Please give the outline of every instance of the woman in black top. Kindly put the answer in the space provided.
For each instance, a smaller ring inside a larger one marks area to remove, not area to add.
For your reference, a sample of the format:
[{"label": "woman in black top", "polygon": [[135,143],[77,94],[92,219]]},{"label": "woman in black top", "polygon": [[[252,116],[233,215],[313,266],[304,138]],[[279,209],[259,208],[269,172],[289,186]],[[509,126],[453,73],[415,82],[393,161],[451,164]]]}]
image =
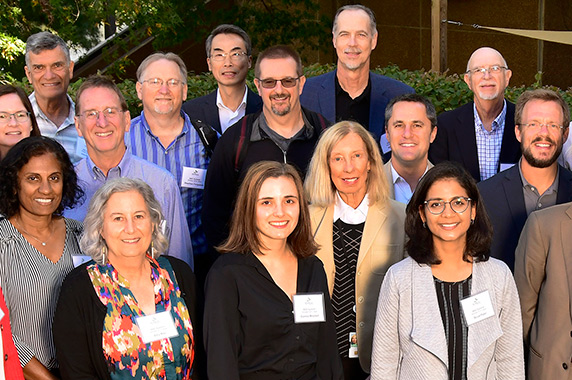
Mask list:
[{"label": "woman in black top", "polygon": [[228,239],[219,249],[222,254],[209,273],[206,284],[205,327],[208,374],[210,380],[254,379],[342,379],[342,374],[336,346],[334,325],[323,265],[314,255],[317,248],[310,231],[309,215],[300,177],[291,165],[274,162],[261,162],[250,168],[240,189]]}]

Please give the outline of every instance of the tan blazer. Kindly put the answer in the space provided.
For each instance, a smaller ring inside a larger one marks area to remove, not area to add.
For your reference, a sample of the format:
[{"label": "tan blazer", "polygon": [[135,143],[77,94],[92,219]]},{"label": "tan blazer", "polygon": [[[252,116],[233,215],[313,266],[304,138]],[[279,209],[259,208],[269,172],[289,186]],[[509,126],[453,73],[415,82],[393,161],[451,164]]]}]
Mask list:
[{"label": "tan blazer", "polygon": [[[390,159],[385,165],[384,163],[384,168],[383,168],[387,178],[389,186],[389,196],[391,199],[395,199],[395,193],[394,189],[392,173],[391,168],[391,164],[392,160]],[[428,170],[432,168],[434,165],[429,161],[427,161],[428,165]]]},{"label": "tan blazer", "polygon": [[561,380],[572,379],[572,207],[572,203],[566,203],[531,213],[522,232],[515,255],[515,278],[520,297],[525,345],[528,350],[528,358],[527,375],[530,380],[556,379]]},{"label": "tan blazer", "polygon": [[[405,205],[393,200],[389,200],[385,206],[375,205],[369,208],[365,224],[357,261],[355,282],[356,318],[356,328],[358,343],[358,354],[361,366],[365,372],[370,372],[371,353],[375,316],[380,287],[386,272],[391,265],[399,261],[405,257],[404,250],[405,235],[404,231]],[[315,239],[320,246],[317,256],[323,261],[331,296],[333,291],[335,274],[335,268],[333,252],[333,223],[334,205],[324,208],[311,206],[310,211]]]}]

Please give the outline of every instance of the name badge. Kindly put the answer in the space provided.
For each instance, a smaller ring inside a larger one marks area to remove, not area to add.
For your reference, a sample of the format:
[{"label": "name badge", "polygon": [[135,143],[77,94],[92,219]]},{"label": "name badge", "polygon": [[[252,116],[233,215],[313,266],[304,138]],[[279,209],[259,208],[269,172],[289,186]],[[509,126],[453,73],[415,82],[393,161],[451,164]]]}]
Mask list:
[{"label": "name badge", "polygon": [[293,296],[293,310],[295,323],[325,322],[325,312],[324,293],[301,293]]},{"label": "name badge", "polygon": [[187,167],[183,167],[183,171],[181,181],[181,185],[182,187],[198,189],[204,189],[206,174],[206,170],[204,169]]},{"label": "name badge", "polygon": [[357,337],[356,332],[350,332],[349,335],[349,341],[350,345],[349,346],[348,357],[351,358],[357,358],[358,356],[358,348]]},{"label": "name badge", "polygon": [[74,267],[77,267],[81,265],[86,262],[90,261],[91,260],[91,256],[85,255],[72,255],[72,258]]},{"label": "name badge", "polygon": [[178,336],[178,333],[170,311],[162,312],[146,316],[141,316],[136,318],[136,322],[140,330],[142,340],[145,344],[159,340]]},{"label": "name badge", "polygon": [[500,168],[499,172],[501,172],[510,168],[516,164],[514,163],[500,163]]},{"label": "name badge", "polygon": [[383,154],[385,154],[391,151],[392,150],[389,142],[385,133],[380,138],[380,144]]},{"label": "name badge", "polygon": [[464,316],[468,326],[493,316],[495,315],[490,296],[488,291],[485,291],[464,299],[460,301],[462,308]]}]

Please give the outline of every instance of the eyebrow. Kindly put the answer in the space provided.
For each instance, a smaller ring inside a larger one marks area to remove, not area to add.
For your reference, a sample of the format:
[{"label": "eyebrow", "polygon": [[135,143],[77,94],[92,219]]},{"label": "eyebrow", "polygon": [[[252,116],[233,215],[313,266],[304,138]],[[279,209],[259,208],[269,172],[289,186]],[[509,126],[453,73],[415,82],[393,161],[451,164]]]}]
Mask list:
[{"label": "eyebrow", "polygon": [[[271,200],[277,198],[275,197],[261,197],[263,198],[259,198],[258,201],[265,200]],[[283,197],[286,198],[293,198],[298,199],[298,196],[292,195],[287,195]]]},{"label": "eyebrow", "polygon": [[[425,124],[422,120],[411,120],[410,122],[414,123]],[[404,123],[407,121],[403,120],[396,120],[392,123],[395,124],[400,123]]]},{"label": "eyebrow", "polygon": [[[225,51],[221,48],[215,47],[214,46],[213,51],[217,52],[216,51],[224,52]],[[236,47],[235,47],[229,50],[231,51],[238,50],[242,50],[240,51],[244,50],[244,49],[238,46]]]}]

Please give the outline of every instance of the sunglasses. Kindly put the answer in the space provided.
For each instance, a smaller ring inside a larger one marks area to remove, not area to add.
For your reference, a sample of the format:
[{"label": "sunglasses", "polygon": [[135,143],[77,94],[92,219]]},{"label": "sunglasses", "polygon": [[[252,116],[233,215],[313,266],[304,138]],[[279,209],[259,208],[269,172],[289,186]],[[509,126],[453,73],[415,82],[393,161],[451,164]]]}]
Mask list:
[{"label": "sunglasses", "polygon": [[272,78],[264,79],[256,78],[260,83],[263,88],[270,89],[274,88],[276,86],[277,82],[280,82],[282,86],[283,87],[287,88],[291,88],[295,86],[300,77],[293,78],[289,77],[281,79],[270,79]]}]

